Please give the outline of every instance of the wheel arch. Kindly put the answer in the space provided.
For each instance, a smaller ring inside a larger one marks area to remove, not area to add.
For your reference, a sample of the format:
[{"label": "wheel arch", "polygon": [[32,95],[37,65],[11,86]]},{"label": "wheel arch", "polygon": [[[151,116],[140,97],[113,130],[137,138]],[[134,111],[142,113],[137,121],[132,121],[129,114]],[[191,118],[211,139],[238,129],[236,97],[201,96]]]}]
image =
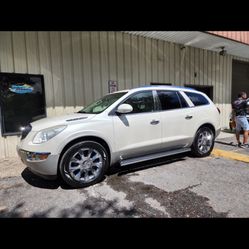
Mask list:
[{"label": "wheel arch", "polygon": [[193,138],[192,144],[192,146],[194,142],[198,131],[203,127],[207,127],[211,129],[213,132],[215,137],[216,133],[215,126],[210,123],[205,123],[201,125],[200,125],[196,131]]},{"label": "wheel arch", "polygon": [[59,164],[60,166],[61,159],[63,155],[67,150],[69,148],[73,145],[79,142],[90,140],[91,141],[97,142],[103,146],[106,150],[108,154],[109,162],[110,164],[111,160],[111,154],[110,147],[107,142],[103,139],[99,137],[95,136],[83,136],[72,140],[65,145],[62,150],[60,154],[60,156],[58,162],[57,169],[59,169]]},{"label": "wheel arch", "polygon": [[214,125],[213,125],[210,123],[205,123],[203,124],[197,129],[196,133],[199,132],[197,131],[203,127],[207,127],[211,129],[213,132],[215,136],[216,132]]}]

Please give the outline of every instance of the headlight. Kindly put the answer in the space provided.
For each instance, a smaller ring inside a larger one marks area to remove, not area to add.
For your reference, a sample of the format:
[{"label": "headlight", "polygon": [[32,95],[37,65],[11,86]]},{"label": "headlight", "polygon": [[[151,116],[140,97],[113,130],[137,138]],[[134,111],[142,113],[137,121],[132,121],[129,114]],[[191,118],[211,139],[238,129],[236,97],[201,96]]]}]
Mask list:
[{"label": "headlight", "polygon": [[67,126],[63,125],[62,126],[58,126],[47,129],[45,129],[37,133],[34,138],[33,141],[34,144],[40,144],[46,142],[52,138],[57,135],[64,130]]}]

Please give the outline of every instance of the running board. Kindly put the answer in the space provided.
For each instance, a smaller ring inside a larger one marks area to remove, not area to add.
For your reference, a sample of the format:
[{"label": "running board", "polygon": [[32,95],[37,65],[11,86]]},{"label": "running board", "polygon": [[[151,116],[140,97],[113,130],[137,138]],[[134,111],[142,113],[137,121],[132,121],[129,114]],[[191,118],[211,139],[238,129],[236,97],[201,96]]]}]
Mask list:
[{"label": "running board", "polygon": [[157,153],[149,155],[139,157],[130,159],[127,159],[120,161],[120,165],[122,166],[126,166],[131,164],[135,164],[136,163],[150,160],[158,158],[160,158],[164,157],[178,154],[191,151],[191,149],[189,148],[183,148],[181,149],[180,149],[164,152]]}]

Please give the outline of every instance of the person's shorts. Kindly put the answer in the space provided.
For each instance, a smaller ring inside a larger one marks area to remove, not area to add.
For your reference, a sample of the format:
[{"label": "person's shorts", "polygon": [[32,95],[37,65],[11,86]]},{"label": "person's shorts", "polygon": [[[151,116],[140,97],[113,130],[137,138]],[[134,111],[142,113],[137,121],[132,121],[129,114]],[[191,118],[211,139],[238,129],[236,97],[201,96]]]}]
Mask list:
[{"label": "person's shorts", "polygon": [[247,130],[248,132],[249,128],[249,124],[246,117],[244,116],[237,116],[236,119],[236,131],[238,131],[238,133],[241,129],[241,128],[245,131]]}]

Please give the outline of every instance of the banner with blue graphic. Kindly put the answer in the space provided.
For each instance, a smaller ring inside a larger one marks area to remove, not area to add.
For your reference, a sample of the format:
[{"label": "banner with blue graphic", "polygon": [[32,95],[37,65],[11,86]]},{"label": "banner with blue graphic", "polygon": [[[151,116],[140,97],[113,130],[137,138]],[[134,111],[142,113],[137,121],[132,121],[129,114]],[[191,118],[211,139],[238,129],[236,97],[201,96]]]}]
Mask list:
[{"label": "banner with blue graphic", "polygon": [[18,94],[32,93],[34,89],[33,87],[27,84],[23,84],[25,85],[12,85],[11,88],[9,88],[10,91]]}]

